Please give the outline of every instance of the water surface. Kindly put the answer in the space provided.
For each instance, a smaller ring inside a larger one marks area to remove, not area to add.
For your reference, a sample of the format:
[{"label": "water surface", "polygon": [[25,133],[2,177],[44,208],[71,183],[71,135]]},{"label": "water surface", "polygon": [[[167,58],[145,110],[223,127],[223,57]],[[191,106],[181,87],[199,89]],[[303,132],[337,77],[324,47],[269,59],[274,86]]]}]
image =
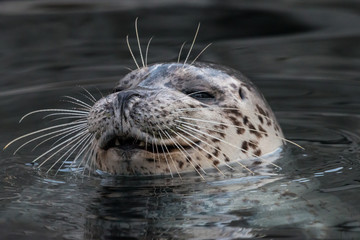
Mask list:
[{"label": "water surface", "polygon": [[209,43],[214,43],[203,55],[201,59],[233,67],[251,78],[262,91],[275,112],[286,137],[302,145],[306,151],[287,145],[276,163],[283,168],[273,177],[208,176],[206,183],[196,176],[189,176],[182,180],[175,178],[82,177],[69,173],[48,177],[27,164],[49,147],[45,145],[35,152],[28,148],[12,156],[13,148],[0,153],[0,234],[2,239],[165,239],[307,239],[360,239],[360,92],[359,75],[360,63],[359,4],[352,1],[271,1],[220,1],[174,2],[158,1],[78,1],[65,3],[61,1],[2,1],[0,5],[0,108],[2,117],[0,146],[5,146],[11,139],[44,126],[40,116],[31,117],[19,125],[18,121],[23,114],[36,109],[69,106],[60,100],[63,95],[80,96],[81,86],[88,89],[98,98],[111,91],[117,80],[135,66],[125,43],[125,35],[130,34],[131,41],[135,47],[134,19],[140,16],[139,25],[143,45],[154,35],[149,54],[149,63],[175,60],[183,41],[191,41],[198,22],[202,24],[193,57]]}]

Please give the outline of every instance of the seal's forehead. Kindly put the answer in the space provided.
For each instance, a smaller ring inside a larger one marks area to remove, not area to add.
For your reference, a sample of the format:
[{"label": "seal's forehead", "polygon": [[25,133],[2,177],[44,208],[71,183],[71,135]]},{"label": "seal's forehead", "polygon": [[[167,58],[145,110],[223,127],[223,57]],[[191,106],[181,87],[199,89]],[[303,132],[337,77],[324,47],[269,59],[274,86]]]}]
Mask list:
[{"label": "seal's forehead", "polygon": [[138,85],[142,87],[153,88],[169,87],[182,85],[185,86],[193,85],[222,86],[237,81],[232,76],[221,70],[205,65],[198,66],[189,64],[185,65],[177,63],[169,63],[167,64],[157,64],[150,66],[148,71],[143,79]]}]

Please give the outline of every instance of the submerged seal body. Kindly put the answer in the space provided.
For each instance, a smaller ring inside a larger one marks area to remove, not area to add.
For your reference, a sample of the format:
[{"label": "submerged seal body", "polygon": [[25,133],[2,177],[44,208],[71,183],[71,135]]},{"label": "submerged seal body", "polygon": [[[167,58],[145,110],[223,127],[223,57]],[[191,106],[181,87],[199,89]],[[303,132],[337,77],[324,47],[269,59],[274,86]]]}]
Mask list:
[{"label": "submerged seal body", "polygon": [[94,135],[93,145],[94,149],[93,159],[98,169],[112,174],[129,175],[150,175],[179,174],[185,172],[195,171],[201,175],[208,169],[214,168],[219,171],[222,166],[232,168],[232,163],[237,162],[246,171],[251,172],[251,166],[269,164],[261,156],[274,151],[283,144],[283,134],[272,111],[262,95],[250,80],[235,70],[215,64],[197,62],[193,64],[169,63],[154,64],[133,71],[120,80],[113,93],[100,99],[92,107],[87,117],[88,131]]}]

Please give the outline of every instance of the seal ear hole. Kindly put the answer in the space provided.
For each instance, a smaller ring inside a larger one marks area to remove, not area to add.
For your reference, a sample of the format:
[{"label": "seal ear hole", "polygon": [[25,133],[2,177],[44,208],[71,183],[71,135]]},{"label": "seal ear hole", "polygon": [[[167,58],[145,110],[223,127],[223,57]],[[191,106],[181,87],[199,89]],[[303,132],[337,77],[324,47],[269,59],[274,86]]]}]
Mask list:
[{"label": "seal ear hole", "polygon": [[244,100],[246,97],[246,95],[243,89],[241,88],[240,87],[238,92],[241,99]]}]

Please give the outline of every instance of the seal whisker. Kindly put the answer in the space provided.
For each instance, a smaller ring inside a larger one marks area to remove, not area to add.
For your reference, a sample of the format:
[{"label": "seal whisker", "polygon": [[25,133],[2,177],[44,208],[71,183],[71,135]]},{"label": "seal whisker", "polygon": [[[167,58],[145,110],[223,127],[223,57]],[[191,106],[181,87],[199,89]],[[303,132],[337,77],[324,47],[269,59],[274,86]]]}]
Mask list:
[{"label": "seal whisker", "polygon": [[212,43],[210,43],[198,54],[190,64],[191,65],[196,62],[196,61],[206,49],[212,45]]},{"label": "seal whisker", "polygon": [[[179,137],[191,147],[195,150],[195,148],[191,145],[189,141],[191,141],[191,140],[187,138],[187,137],[180,133],[175,131],[170,128],[168,128],[169,130]],[[197,169],[193,164],[191,160],[189,160],[190,163],[199,174],[200,174]],[[200,166],[201,171],[205,174],[207,174],[205,170],[201,167]],[[179,145],[182,149],[188,153],[180,144]],[[191,158],[190,154],[187,155]]]},{"label": "seal whisker", "polygon": [[79,139],[81,137],[86,134],[86,132],[82,132],[80,133],[79,133],[74,136],[72,136],[72,137],[57,145],[51,148],[47,151],[36,158],[32,161],[33,163],[37,161],[49,153],[50,153],[57,149],[58,148],[64,146],[62,145],[68,146],[69,144],[68,144],[70,141],[70,144]]},{"label": "seal whisker", "polygon": [[190,55],[196,40],[200,27],[200,23],[199,23],[194,37],[191,45],[185,60],[183,64],[184,67]]},{"label": "seal whisker", "polygon": [[251,153],[251,152],[240,147],[234,145],[224,140],[210,135],[206,133],[199,130],[193,128],[189,126],[183,125],[185,127],[194,131],[202,134],[206,136],[211,137],[220,141],[230,146],[245,152],[249,154],[253,157],[261,159],[261,160],[270,164],[280,169],[281,169],[281,167],[271,162],[270,162],[265,159],[261,157]]},{"label": "seal whisker", "polygon": [[[200,151],[193,146],[192,144],[193,144],[202,150],[214,157],[217,158],[216,156],[215,156],[211,153],[207,151],[198,144],[191,140],[187,138],[188,140],[186,141],[194,150],[199,152],[200,155],[204,157],[204,158],[209,160],[210,166],[214,167],[216,170],[224,176],[226,175],[209,159]],[[194,136],[192,134],[188,134],[188,135],[192,136],[201,142],[207,144],[206,142],[201,139]],[[223,152],[216,147],[215,149],[219,150],[219,152]],[[184,135],[181,136],[185,137]],[[212,147],[214,148],[215,147],[211,146]],[[221,160],[219,159],[218,159],[219,161]],[[231,166],[230,168],[232,169]]]},{"label": "seal whisker", "polygon": [[[64,158],[70,151],[70,153],[67,157],[63,162],[64,163],[74,152],[78,147],[82,145],[82,143],[88,139],[89,139],[90,135],[89,133],[88,135],[84,135],[82,138],[78,139],[78,142],[77,142],[73,145],[63,154],[54,162],[46,172],[48,174],[54,166],[60,162],[62,158]],[[62,163],[60,167],[63,165]]]},{"label": "seal whisker", "polygon": [[[81,128],[77,125],[69,128],[58,130],[45,134],[42,135],[34,138],[26,142],[16,149],[13,154],[15,155],[19,150],[28,144],[32,142],[47,136],[55,134],[60,132],[60,134],[54,136],[51,138],[55,137],[60,136],[69,132],[71,132],[75,129]],[[37,145],[33,150],[40,145],[41,145],[41,143]],[[80,127],[84,127],[86,126],[82,126]]]},{"label": "seal whisker", "polygon": [[124,66],[122,67],[130,72],[134,71],[134,69],[129,68],[131,67]]},{"label": "seal whisker", "polygon": [[[243,164],[238,161],[237,162],[238,164],[253,175],[254,175],[254,172],[252,171],[247,167]],[[222,160],[217,157],[213,154],[209,152],[206,152],[215,158],[219,161],[221,162]],[[189,135],[195,137],[195,138],[197,137],[193,135],[187,131],[183,129],[182,130],[180,126],[180,130],[181,130]],[[226,166],[227,166],[231,169],[233,170],[235,169],[230,166],[225,162],[224,162]],[[213,136],[209,135],[210,136],[214,138]],[[209,145],[212,147],[214,146]],[[194,132],[193,130],[192,132]],[[200,133],[202,133],[201,131]],[[204,151],[206,151],[205,149]]]},{"label": "seal whisker", "polygon": [[[67,137],[68,136],[75,133],[75,132],[86,131],[87,126],[85,125],[86,126],[82,126],[78,129],[76,129],[71,132],[70,132],[56,140],[50,147],[54,146],[56,144],[60,141]],[[41,144],[39,144],[35,147],[37,147]],[[41,145],[43,143],[42,141]]]},{"label": "seal whisker", "polygon": [[182,43],[178,56],[177,61],[178,64],[180,61],[181,55],[183,48],[186,43],[186,41]]},{"label": "seal whisker", "polygon": [[70,113],[64,112],[66,113],[59,112],[61,113],[54,113],[45,115],[42,119],[45,119],[52,116],[67,115],[73,117],[86,119],[87,115],[83,114]]},{"label": "seal whisker", "polygon": [[141,59],[143,66],[144,68],[145,66],[144,60],[141,47],[139,38],[138,29],[138,16],[135,20],[135,29],[137,41],[140,54]]},{"label": "seal whisker", "polygon": [[[152,138],[151,143],[152,148],[152,152],[154,156],[154,160],[155,159],[153,163],[153,166],[156,172],[157,172],[156,163],[155,146],[154,148],[154,138]],[[153,137],[154,135],[154,133],[152,132]]]},{"label": "seal whisker", "polygon": [[[175,145],[184,155],[185,157],[187,154],[186,160],[189,156],[190,159],[188,160],[189,162],[202,179],[205,180],[205,178],[204,177],[194,165],[192,162],[191,157],[191,155],[179,144],[173,138],[169,138]],[[180,133],[178,133],[173,130],[169,128],[168,129],[174,133],[184,141],[188,143],[182,136]],[[201,170],[206,174],[205,170],[200,167]],[[170,137],[169,133],[168,136]],[[181,149],[183,150],[180,150]]]},{"label": "seal whisker", "polygon": [[67,109],[39,109],[41,110],[36,110],[28,113],[23,116],[19,121],[20,124],[26,117],[27,117],[33,114],[44,112],[65,112],[79,114],[84,114],[84,116],[88,116],[86,115],[90,112],[86,111],[75,110]]},{"label": "seal whisker", "polygon": [[140,68],[133,53],[129,42],[128,36],[127,34],[126,39],[127,45],[131,55],[138,69],[140,70]]},{"label": "seal whisker", "polygon": [[[193,137],[210,147],[220,152],[223,152],[220,149],[215,147],[203,140],[192,134],[191,133],[180,126],[176,127],[181,131],[189,135],[189,136]],[[221,162],[222,160],[216,156],[212,153],[203,148],[199,145],[194,142],[195,141],[190,140],[192,143],[200,148],[208,154],[209,154],[213,157]],[[225,165],[231,169],[234,170],[232,167],[225,162],[224,163]],[[216,166],[214,163],[213,165],[216,167]]]},{"label": "seal whisker", "polygon": [[[84,144],[83,149],[87,149],[84,155],[83,156],[82,160],[80,162],[77,167],[77,172],[82,165],[83,167],[82,175],[84,175],[86,168],[86,166],[89,166],[91,167],[91,163],[90,165],[87,163],[90,161],[94,164],[93,156],[96,144],[94,143],[96,142],[92,142],[92,143],[89,147],[85,145]],[[77,160],[81,155],[77,154],[77,155],[74,159],[70,165],[70,167],[73,166],[75,166],[75,164]],[[90,141],[93,140],[93,134],[90,139]],[[90,168],[89,172],[91,170]]]},{"label": "seal whisker", "polygon": [[78,99],[71,96],[62,96],[65,98],[73,100],[74,102],[71,101],[71,103],[81,106],[87,109],[91,109],[92,106]]},{"label": "seal whisker", "polygon": [[[155,134],[156,133],[152,132],[153,138],[153,146],[155,146],[156,154],[158,158],[159,166],[161,164],[161,160],[157,144],[154,144],[154,140],[156,139]],[[169,168],[170,172],[171,172],[171,171]]]},{"label": "seal whisker", "polygon": [[97,100],[87,89],[81,86],[80,86],[89,96],[88,98],[87,95],[81,93],[82,95],[88,99],[93,103],[95,103]]},{"label": "seal whisker", "polygon": [[[82,165],[83,168],[82,173],[83,177],[88,166],[89,170],[89,175],[95,163],[94,159],[93,161],[93,157],[95,146],[94,142],[93,141],[92,144],[89,146],[88,144],[84,144],[81,150],[75,157],[70,165],[75,167],[75,165],[79,158],[82,156],[82,159],[78,165],[77,163],[77,171],[79,170]],[[89,141],[93,140],[93,136],[92,134]],[[85,153],[83,152],[86,151]],[[90,165],[89,163],[90,161]]]},{"label": "seal whisker", "polygon": [[[184,125],[188,125],[197,127],[201,129],[209,130],[219,133],[227,134],[226,133],[225,131],[211,128],[197,125],[198,124],[193,124],[188,122],[176,120],[174,121],[180,123]],[[219,148],[218,150],[220,151]]]},{"label": "seal whisker", "polygon": [[[58,153],[75,142],[77,141],[85,135],[88,134],[83,132],[81,133],[80,133],[67,140],[66,140],[60,144],[59,144],[42,154],[32,161],[33,163],[37,161],[49,153],[53,152],[49,157],[45,159],[42,163],[40,163],[38,167],[40,168],[42,166],[49,160],[53,157]],[[58,148],[60,149],[56,150]],[[62,147],[60,148],[58,147]],[[54,152],[52,151],[56,151]]]},{"label": "seal whisker", "polygon": [[46,131],[57,128],[70,126],[73,125],[79,125],[81,123],[86,123],[86,121],[74,121],[74,122],[62,124],[57,125],[42,129],[26,134],[19,137],[13,140],[7,144],[4,148],[4,151],[7,148],[12,144],[17,141],[29,136]]},{"label": "seal whisker", "polygon": [[147,44],[145,56],[145,65],[147,68],[148,64],[148,52],[150,44],[153,38],[154,37],[151,37],[148,42]]},{"label": "seal whisker", "polygon": [[50,120],[49,122],[53,122],[58,121],[69,119],[82,119],[85,117],[81,116],[70,116],[66,117],[62,117]]},{"label": "seal whisker", "polygon": [[86,106],[84,106],[76,102],[68,100],[59,100],[62,102],[70,103],[74,105],[77,105],[77,107],[73,107],[69,109],[71,110],[75,110],[84,111],[88,111],[86,112],[90,111],[91,108]]},{"label": "seal whisker", "polygon": [[[159,135],[160,137],[162,142],[164,142],[161,145],[162,149],[164,145],[164,147],[169,156],[171,161],[172,161],[174,167],[180,179],[182,179],[180,174],[172,157],[166,145],[161,133],[165,134],[163,130],[161,130],[160,126],[158,126],[159,132],[160,130]],[[167,159],[166,154],[163,148],[163,151],[165,159]]]},{"label": "seal whisker", "polygon": [[[171,177],[173,178],[173,174],[169,164],[169,162],[166,155],[164,147],[164,145],[160,140],[160,146],[164,157],[167,165],[168,167],[168,169],[170,172]],[[159,135],[162,141],[163,141],[162,137],[160,132],[159,131]]]},{"label": "seal whisker", "polygon": [[[223,123],[210,120],[197,119],[195,118],[179,117],[183,119],[196,121],[209,123],[221,125],[233,127],[240,129],[250,130],[249,129],[251,128],[246,127],[242,127],[230,124]],[[306,150],[302,146],[288,139],[278,136],[273,136],[275,137],[291,144],[294,145],[299,148],[303,150]],[[251,131],[257,132],[259,133],[266,134],[266,132],[255,129],[251,129]],[[174,121],[179,121],[177,120],[176,120]]]},{"label": "seal whisker", "polygon": [[[167,138],[173,143],[174,143],[175,146],[179,151],[185,158],[185,160],[187,156],[179,146],[178,142],[177,142],[175,138],[174,140],[166,130],[163,130],[164,133]],[[178,171],[178,174],[180,178],[181,179],[182,179],[180,174]],[[191,156],[188,154],[187,152],[188,156]],[[186,151],[185,148],[184,151]]]},{"label": "seal whisker", "polygon": [[[73,151],[69,154],[68,155],[66,159],[64,159],[64,160],[58,168],[55,174],[55,176],[57,175],[60,170],[61,169],[62,169],[64,165],[70,157],[70,155],[71,157],[79,146],[80,148],[80,145],[77,146],[77,147],[73,149]],[[92,141],[92,136],[93,138],[92,134],[89,134],[87,139],[85,141],[87,142],[84,142],[79,151],[80,152],[85,148],[89,148],[88,144]],[[75,161],[75,157],[71,162],[69,166],[70,170],[71,169]],[[90,146],[91,147],[93,144]]]}]

